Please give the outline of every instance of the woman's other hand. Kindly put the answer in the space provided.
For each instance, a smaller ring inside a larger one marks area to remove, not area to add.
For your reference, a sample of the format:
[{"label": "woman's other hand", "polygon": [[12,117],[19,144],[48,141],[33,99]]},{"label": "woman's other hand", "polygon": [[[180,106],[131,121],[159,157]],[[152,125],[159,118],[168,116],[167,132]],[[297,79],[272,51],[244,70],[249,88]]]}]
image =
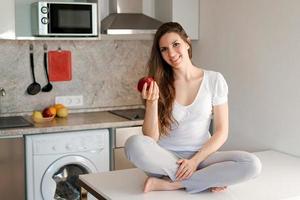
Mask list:
[{"label": "woman's other hand", "polygon": [[158,100],[159,96],[159,88],[156,82],[154,81],[153,80],[150,84],[150,86],[148,90],[147,91],[147,86],[148,86],[146,82],[143,86],[142,92],[141,95],[142,93],[142,98],[148,101],[154,101]]},{"label": "woman's other hand", "polygon": [[179,167],[176,174],[176,180],[178,181],[189,178],[195,172],[197,168],[197,165],[195,161],[190,159],[179,159],[177,162],[178,165],[179,163]]}]

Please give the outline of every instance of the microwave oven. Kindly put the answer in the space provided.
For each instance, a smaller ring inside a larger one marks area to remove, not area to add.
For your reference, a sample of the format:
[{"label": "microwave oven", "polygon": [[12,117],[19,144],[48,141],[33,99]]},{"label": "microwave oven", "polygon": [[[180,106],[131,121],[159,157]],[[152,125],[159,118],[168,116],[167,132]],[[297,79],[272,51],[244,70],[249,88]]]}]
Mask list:
[{"label": "microwave oven", "polygon": [[31,4],[31,21],[32,35],[35,36],[86,36],[98,36],[98,11],[96,3],[74,2],[45,2],[40,1]]}]

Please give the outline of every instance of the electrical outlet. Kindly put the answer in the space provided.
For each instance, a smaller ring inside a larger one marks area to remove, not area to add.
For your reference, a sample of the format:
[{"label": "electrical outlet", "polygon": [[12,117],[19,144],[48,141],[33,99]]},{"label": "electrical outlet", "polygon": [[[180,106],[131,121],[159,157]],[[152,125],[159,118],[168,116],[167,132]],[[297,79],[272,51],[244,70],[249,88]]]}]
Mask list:
[{"label": "electrical outlet", "polygon": [[72,107],[81,106],[83,105],[83,96],[81,95],[77,95],[79,96],[59,96],[55,97],[55,102],[56,104],[60,103],[68,107]]}]

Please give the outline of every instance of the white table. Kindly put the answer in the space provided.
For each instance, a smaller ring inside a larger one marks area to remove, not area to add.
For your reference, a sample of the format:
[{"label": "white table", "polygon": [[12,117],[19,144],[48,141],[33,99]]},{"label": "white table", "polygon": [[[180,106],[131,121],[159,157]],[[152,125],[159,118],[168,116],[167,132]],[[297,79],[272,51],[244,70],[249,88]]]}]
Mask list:
[{"label": "white table", "polygon": [[274,151],[264,151],[255,153],[261,160],[263,167],[261,175],[258,177],[249,181],[235,185],[229,186],[225,192],[217,193],[203,192],[195,194],[189,194],[183,190],[171,191],[155,191],[147,193],[143,193],[143,187],[146,176],[140,169],[130,169],[92,174],[80,175],[79,178],[81,186],[99,199],[116,200],[197,200],[279,200],[300,200],[300,158],[281,153]]}]

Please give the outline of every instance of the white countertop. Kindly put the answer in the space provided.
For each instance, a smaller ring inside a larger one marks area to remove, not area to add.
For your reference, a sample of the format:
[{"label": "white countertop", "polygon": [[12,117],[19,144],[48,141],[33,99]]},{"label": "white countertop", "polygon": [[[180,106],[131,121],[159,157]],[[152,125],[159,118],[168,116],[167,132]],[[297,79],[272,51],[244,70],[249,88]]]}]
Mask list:
[{"label": "white countertop", "polygon": [[98,173],[94,174],[80,175],[81,184],[85,186],[92,194],[99,194],[109,200],[163,200],[197,200],[268,200],[300,200],[300,158],[274,151],[264,151],[255,153],[261,160],[263,166],[261,175],[258,177],[249,181],[235,185],[229,186],[225,192],[217,193],[204,192],[196,194],[189,194],[183,190],[171,191],[156,191],[147,193],[143,193],[143,186],[146,176],[140,169],[131,169]]},{"label": "white countertop", "polygon": [[96,112],[72,113],[66,118],[56,118],[50,122],[40,123],[35,123],[32,120],[30,116],[24,117],[35,125],[32,127],[13,128],[1,129],[0,132],[0,138],[13,137],[21,137],[27,134],[37,134],[50,133],[71,131],[93,129],[111,128],[118,127],[135,126],[142,125],[143,120],[134,120],[134,121],[123,118],[113,114],[107,111],[100,111]]}]

